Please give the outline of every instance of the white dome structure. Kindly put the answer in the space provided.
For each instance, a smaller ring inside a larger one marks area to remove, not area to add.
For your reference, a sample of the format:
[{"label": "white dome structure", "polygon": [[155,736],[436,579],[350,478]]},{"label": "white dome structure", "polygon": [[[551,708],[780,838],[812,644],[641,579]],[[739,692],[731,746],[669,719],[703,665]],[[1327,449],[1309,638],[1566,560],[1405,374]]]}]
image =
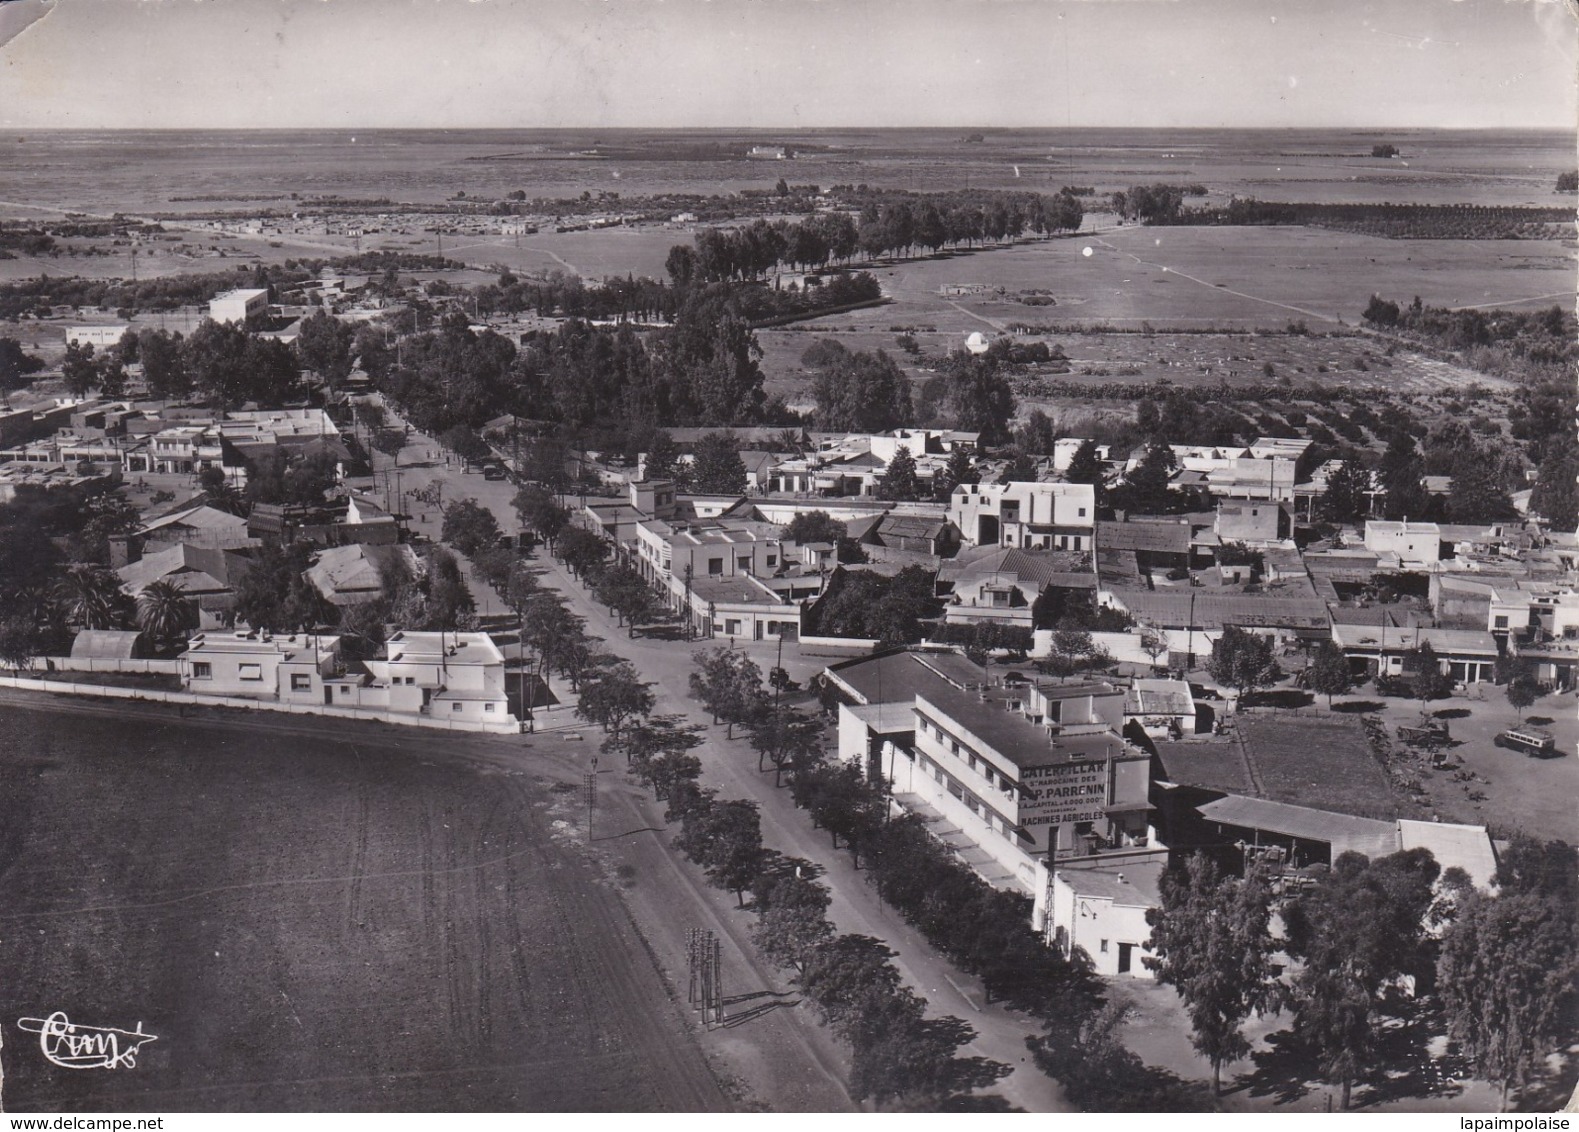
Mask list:
[{"label": "white dome structure", "polygon": [[969,334],[965,342],[965,347],[968,352],[979,355],[984,354],[988,351],[990,344],[988,338],[981,332],[977,331]]}]

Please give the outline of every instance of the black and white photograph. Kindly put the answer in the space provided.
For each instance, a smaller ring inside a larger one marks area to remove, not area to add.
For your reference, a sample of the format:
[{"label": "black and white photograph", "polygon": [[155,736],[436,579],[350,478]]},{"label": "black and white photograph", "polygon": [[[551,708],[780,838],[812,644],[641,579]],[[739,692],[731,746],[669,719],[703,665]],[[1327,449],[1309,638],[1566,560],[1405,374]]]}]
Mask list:
[{"label": "black and white photograph", "polygon": [[229,1129],[255,1114],[588,1114],[700,1116],[1056,1113],[1080,1127],[1141,1128],[1139,1114],[1377,1114],[1418,1127],[1568,1129],[1579,1100],[1579,4],[1549,0],[0,0],[0,1112],[12,1128]]}]

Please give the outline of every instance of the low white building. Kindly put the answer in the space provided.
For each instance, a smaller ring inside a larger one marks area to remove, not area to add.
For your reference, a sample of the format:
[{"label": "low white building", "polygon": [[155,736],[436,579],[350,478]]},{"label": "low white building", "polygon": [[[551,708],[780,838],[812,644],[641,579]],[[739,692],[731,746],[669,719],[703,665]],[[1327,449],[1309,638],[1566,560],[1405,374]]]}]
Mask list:
[{"label": "low white building", "polygon": [[125,323],[116,325],[84,326],[70,326],[65,329],[65,339],[68,344],[89,345],[99,349],[117,346],[129,327]]},{"label": "low white building", "polygon": [[285,702],[325,702],[324,677],[336,670],[341,652],[339,636],[283,635],[241,631],[233,633],[199,633],[191,638],[187,649],[179,656],[179,676],[185,691],[207,695],[278,700]]},{"label": "low white building", "polygon": [[1147,852],[1127,858],[1116,857],[1076,862],[1059,862],[1052,871],[1039,861],[1037,904],[1034,917],[1049,943],[1067,957],[1083,951],[1098,975],[1155,978],[1142,960],[1155,956],[1149,947],[1151,932],[1145,912],[1160,905],[1159,881],[1166,864],[1166,852]]},{"label": "low white building", "polygon": [[343,661],[338,637],[240,632],[232,634],[197,634],[179,659],[183,689],[194,693],[350,709],[400,723],[401,717],[423,717],[455,729],[517,733],[521,727],[508,702],[504,656],[485,632],[397,632],[386,642],[385,657],[354,664]]}]

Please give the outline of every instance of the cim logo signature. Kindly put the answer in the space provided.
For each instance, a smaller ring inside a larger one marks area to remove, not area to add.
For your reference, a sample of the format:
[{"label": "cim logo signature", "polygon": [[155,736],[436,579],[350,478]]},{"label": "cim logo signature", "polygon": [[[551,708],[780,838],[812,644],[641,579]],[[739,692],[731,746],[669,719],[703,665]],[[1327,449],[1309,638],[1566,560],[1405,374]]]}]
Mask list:
[{"label": "cim logo signature", "polygon": [[157,1036],[143,1033],[140,1020],[131,1032],[115,1028],[73,1024],[64,1011],[57,1011],[44,1018],[20,1018],[17,1024],[23,1032],[38,1033],[40,1049],[46,1059],[53,1064],[67,1069],[103,1069],[134,1068],[141,1045],[157,1040]]}]

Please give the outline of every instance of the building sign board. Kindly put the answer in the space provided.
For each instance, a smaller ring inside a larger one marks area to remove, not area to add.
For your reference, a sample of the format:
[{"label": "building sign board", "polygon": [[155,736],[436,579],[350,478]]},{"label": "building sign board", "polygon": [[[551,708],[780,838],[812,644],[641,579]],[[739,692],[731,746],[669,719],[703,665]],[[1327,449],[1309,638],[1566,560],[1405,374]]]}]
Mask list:
[{"label": "building sign board", "polygon": [[1108,790],[1108,766],[1106,761],[1064,763],[1045,766],[1023,768],[1020,775],[1021,783],[1030,797],[1023,798],[1019,807],[1019,816],[1022,826],[1098,821],[1104,817]]}]

